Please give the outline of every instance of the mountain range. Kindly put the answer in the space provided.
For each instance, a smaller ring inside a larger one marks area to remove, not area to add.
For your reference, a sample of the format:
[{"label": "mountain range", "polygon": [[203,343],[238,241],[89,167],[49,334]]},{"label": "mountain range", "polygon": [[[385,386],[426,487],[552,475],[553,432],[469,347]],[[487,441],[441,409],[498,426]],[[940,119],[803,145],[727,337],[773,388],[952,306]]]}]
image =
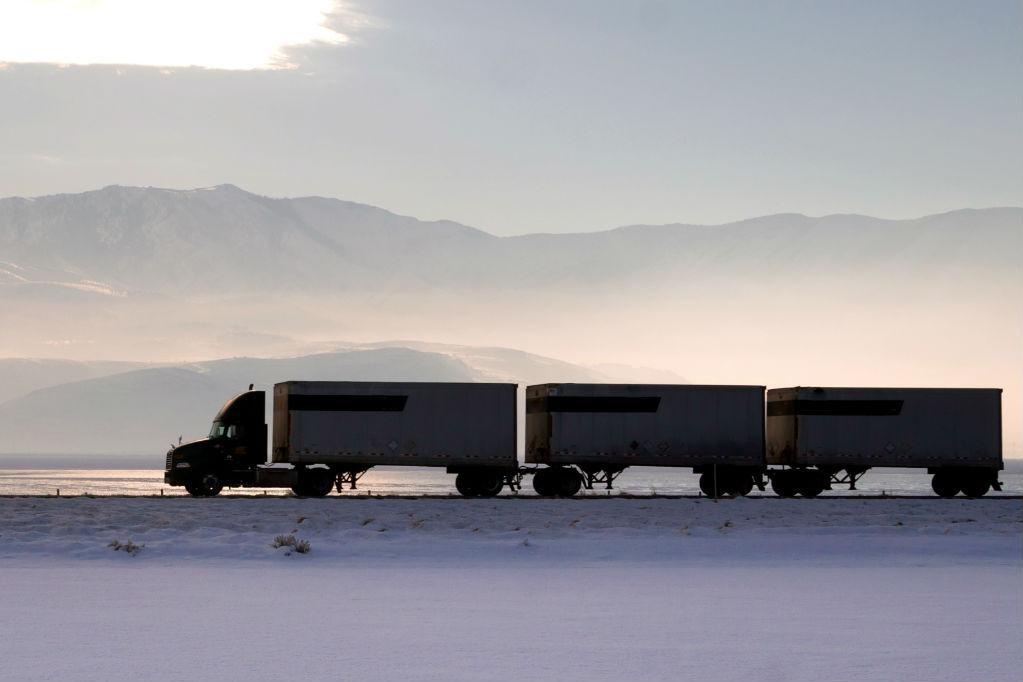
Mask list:
[{"label": "mountain range", "polygon": [[[6,387],[0,387],[0,428],[32,424],[40,444],[47,426],[34,420],[23,389],[40,377],[63,375],[64,369],[24,363],[74,360],[66,378],[104,395],[103,381],[163,381],[169,386],[198,385],[210,372],[193,373],[195,364],[226,357],[301,357],[353,351],[378,351],[380,339],[413,339],[391,344],[416,352],[458,356],[451,348],[462,347],[473,378],[516,375],[499,369],[509,356],[485,370],[474,348],[520,349],[536,359],[536,381],[554,380],[557,357],[597,377],[642,381],[681,376],[693,382],[818,385],[991,386],[1004,388],[1006,449],[1023,455],[1023,208],[964,209],[910,220],[888,220],[859,215],[771,215],[723,225],[636,225],[584,233],[500,237],[450,221],[422,221],[371,206],[322,197],[270,198],[222,185],[191,190],[112,186],[78,194],[0,199],[0,357],[12,357]],[[82,435],[80,443],[54,440],[46,447],[100,447],[107,441]],[[233,389],[233,379],[211,387],[203,411]],[[182,431],[199,413],[155,427],[146,433]],[[67,404],[88,406],[86,392]]]},{"label": "mountain range", "polygon": [[724,225],[638,225],[598,232],[571,234],[536,234],[502,238],[450,221],[421,221],[371,206],[320,197],[270,198],[248,193],[230,184],[205,189],[181,190],[113,186],[79,194],[0,199],[0,286],[5,296],[40,287],[58,287],[92,295],[263,293],[448,290],[564,287],[606,290],[628,283],[729,281],[744,276],[775,281],[837,275],[849,269],[889,277],[908,270],[982,272],[993,278],[1018,267],[1018,255],[1023,249],[1023,208],[1000,208],[958,211],[911,220],[884,220],[852,214],[813,218],[796,214],[773,215]]}]

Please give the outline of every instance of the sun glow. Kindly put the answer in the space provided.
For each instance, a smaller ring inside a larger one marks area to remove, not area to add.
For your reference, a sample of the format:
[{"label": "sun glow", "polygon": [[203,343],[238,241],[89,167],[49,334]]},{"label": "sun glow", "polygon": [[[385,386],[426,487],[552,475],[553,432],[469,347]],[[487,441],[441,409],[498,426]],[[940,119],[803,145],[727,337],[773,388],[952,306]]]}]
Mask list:
[{"label": "sun glow", "polygon": [[350,37],[324,25],[329,14],[346,14],[346,9],[333,0],[3,0],[0,4],[0,63],[110,64],[173,67],[198,67],[239,70],[289,68],[297,66],[289,60],[285,48],[315,43],[339,45],[348,41]]}]

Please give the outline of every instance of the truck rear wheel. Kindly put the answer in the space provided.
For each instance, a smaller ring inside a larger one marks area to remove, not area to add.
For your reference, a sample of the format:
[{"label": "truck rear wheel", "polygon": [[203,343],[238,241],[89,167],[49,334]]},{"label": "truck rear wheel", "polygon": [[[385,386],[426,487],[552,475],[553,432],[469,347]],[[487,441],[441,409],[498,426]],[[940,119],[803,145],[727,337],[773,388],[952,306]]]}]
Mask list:
[{"label": "truck rear wheel", "polygon": [[557,495],[557,474],[555,469],[548,468],[537,470],[533,476],[532,484],[534,489],[539,496],[544,497],[553,497]]},{"label": "truck rear wheel", "polygon": [[715,475],[711,472],[706,472],[700,475],[699,484],[700,490],[708,497],[722,496],[729,493],[724,487],[724,480],[722,476],[717,476],[717,482],[715,485]]},{"label": "truck rear wheel", "polygon": [[961,489],[965,496],[973,498],[982,497],[989,491],[991,487],[989,478],[986,472],[976,472],[962,480]]},{"label": "truck rear wheel", "polygon": [[813,477],[808,477],[800,483],[798,492],[805,498],[814,498],[820,495],[824,489],[823,485]]},{"label": "truck rear wheel", "polygon": [[751,492],[754,486],[753,476],[750,474],[741,473],[736,474],[734,483],[732,487],[732,492],[738,496],[746,496]]},{"label": "truck rear wheel", "polygon": [[335,474],[330,469],[307,469],[298,471],[298,480],[292,488],[293,493],[297,496],[302,497],[322,497],[326,496],[333,490],[335,478]]},{"label": "truck rear wheel", "polygon": [[558,471],[557,482],[557,495],[564,497],[571,497],[577,494],[581,488],[583,482],[581,474],[573,468],[564,468]]},{"label": "truck rear wheel", "polygon": [[480,491],[477,478],[470,472],[461,472],[456,475],[455,484],[457,490],[463,497],[475,497],[479,495]]},{"label": "truck rear wheel", "polygon": [[796,480],[789,470],[775,472],[771,477],[771,485],[772,489],[779,497],[788,498],[795,496],[797,492]]},{"label": "truck rear wheel", "polygon": [[937,495],[944,498],[951,498],[956,496],[960,491],[960,483],[953,472],[945,471],[938,471],[933,475],[932,482],[932,488]]},{"label": "truck rear wheel", "polygon": [[500,473],[488,472],[480,472],[476,475],[477,483],[477,494],[482,497],[494,497],[500,494],[504,487],[504,475]]}]

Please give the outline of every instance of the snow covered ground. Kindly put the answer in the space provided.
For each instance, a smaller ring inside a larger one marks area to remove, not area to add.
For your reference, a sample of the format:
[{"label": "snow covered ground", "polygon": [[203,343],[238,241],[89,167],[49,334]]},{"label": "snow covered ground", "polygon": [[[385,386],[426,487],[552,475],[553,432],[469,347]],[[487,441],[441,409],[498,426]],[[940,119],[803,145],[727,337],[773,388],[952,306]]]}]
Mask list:
[{"label": "snow covered ground", "polygon": [[[691,499],[488,500],[337,498],[314,500],[272,498],[10,498],[0,499],[0,679],[240,679],[577,680],[669,680],[699,678],[722,680],[1016,680],[1023,666],[1023,500]],[[282,533],[310,541],[307,555],[269,546]],[[112,540],[145,545],[134,555],[107,547]]]}]

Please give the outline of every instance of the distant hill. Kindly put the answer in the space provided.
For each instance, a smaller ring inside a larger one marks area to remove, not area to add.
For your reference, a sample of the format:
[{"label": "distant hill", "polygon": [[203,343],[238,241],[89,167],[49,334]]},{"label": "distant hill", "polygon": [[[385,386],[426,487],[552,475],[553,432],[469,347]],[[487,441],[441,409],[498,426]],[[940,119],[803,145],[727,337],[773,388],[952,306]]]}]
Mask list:
[{"label": "distant hill", "polygon": [[34,366],[40,370],[32,378],[47,387],[29,390],[0,404],[0,453],[74,453],[102,455],[160,453],[178,436],[201,437],[220,405],[252,383],[268,392],[277,381],[295,380],[519,382],[552,381],[599,381],[605,378],[600,373],[559,361],[506,349],[479,349],[434,345],[435,352],[398,347],[365,348],[284,359],[236,358],[174,366],[161,366],[132,369],[129,363],[79,363],[64,361],[0,361],[0,386]]}]

